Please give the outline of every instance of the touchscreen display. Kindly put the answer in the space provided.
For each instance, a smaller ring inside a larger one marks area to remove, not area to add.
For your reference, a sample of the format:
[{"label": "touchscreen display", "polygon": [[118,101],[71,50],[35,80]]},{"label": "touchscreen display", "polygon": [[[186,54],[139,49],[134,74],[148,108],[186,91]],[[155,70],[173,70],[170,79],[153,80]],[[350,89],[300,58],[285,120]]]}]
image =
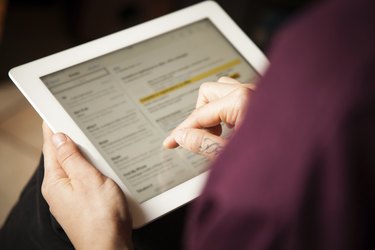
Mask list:
[{"label": "touchscreen display", "polygon": [[182,149],[172,150],[163,149],[162,140],[185,118],[194,110],[200,84],[206,81],[215,81],[221,76],[231,76],[243,82],[254,82],[259,75],[253,68],[224,37],[208,18],[113,52],[45,76],[40,78],[97,149],[137,200],[141,203],[207,170],[207,160],[201,156],[190,153]]}]

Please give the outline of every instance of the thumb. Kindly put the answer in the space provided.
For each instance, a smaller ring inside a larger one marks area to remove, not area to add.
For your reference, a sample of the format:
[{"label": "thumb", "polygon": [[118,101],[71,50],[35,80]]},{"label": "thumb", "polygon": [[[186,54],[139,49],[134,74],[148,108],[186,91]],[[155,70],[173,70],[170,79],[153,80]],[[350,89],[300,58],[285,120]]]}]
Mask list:
[{"label": "thumb", "polygon": [[90,173],[94,173],[96,175],[100,174],[98,170],[91,165],[83,156],[77,146],[69,137],[62,133],[57,133],[52,136],[52,141],[55,147],[56,151],[56,158],[61,167],[63,168],[69,178],[74,178],[85,179],[89,177],[92,178]]},{"label": "thumb", "polygon": [[181,129],[173,132],[171,135],[178,144],[182,147],[192,152],[200,154],[210,159],[213,159],[220,153],[224,146],[226,141],[222,138],[206,131],[201,129]]}]

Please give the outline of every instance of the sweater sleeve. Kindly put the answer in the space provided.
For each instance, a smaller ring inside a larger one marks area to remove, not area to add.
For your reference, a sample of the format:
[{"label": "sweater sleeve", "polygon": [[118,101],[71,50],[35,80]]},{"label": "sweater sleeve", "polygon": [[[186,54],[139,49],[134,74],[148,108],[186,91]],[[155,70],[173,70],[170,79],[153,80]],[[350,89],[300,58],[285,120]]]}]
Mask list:
[{"label": "sweater sleeve", "polygon": [[188,222],[186,237],[186,248],[195,250],[218,249],[375,249],[370,229],[375,227],[374,219],[375,147],[375,80],[373,72],[375,65],[375,35],[370,27],[374,27],[374,3],[366,0],[356,1],[333,1],[321,3],[295,19],[277,38],[271,54],[271,67],[261,81],[251,101],[244,123],[232,138],[223,152],[212,165],[209,179],[202,194],[194,203]]}]

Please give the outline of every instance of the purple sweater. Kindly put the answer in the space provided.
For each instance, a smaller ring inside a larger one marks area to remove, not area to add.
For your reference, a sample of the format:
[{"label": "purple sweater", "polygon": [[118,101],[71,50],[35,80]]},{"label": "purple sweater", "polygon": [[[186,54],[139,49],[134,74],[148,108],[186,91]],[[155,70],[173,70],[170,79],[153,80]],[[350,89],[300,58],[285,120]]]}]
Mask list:
[{"label": "purple sweater", "polygon": [[270,56],[272,65],[261,81],[251,101],[245,122],[213,165],[205,190],[195,203],[190,214],[186,237],[186,247],[193,250],[228,249],[375,249],[375,36],[375,0],[337,0],[321,2],[293,20],[276,39]]}]

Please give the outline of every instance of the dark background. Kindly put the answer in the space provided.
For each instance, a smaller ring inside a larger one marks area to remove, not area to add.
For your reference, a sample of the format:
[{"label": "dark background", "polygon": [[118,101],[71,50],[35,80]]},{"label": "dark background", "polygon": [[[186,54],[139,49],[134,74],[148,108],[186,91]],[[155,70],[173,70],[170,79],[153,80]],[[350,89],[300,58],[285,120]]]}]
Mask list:
[{"label": "dark background", "polygon": [[[7,73],[10,68],[71,47],[157,17],[201,1],[188,0],[77,0],[8,0],[5,14],[3,32],[0,42],[0,81],[8,79]],[[309,4],[310,0],[219,0],[217,1],[260,48],[266,52],[272,37],[279,28],[299,10]]]}]

